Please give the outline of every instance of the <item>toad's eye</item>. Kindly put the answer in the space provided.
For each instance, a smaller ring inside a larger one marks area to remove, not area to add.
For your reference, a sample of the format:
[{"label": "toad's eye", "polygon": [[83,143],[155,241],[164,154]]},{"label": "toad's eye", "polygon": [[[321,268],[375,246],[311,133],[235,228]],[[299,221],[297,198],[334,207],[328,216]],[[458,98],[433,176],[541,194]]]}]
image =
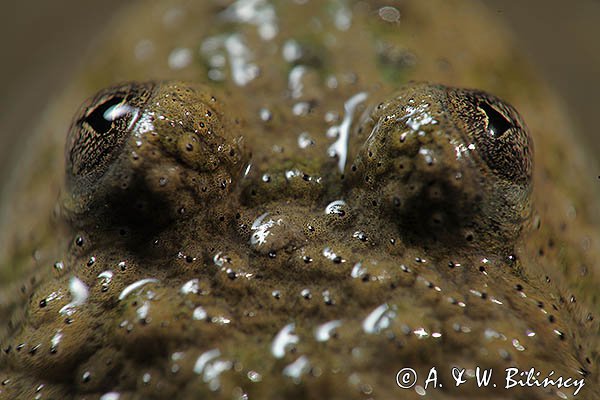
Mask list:
[{"label": "toad's eye", "polygon": [[119,154],[128,137],[132,126],[136,121],[153,88],[153,84],[144,84],[131,83],[104,90],[86,102],[80,109],[73,122],[68,136],[66,154],[68,179],[73,189],[78,192],[85,192],[96,184],[99,178],[104,175],[111,164]]},{"label": "toad's eye", "polygon": [[380,204],[383,215],[396,221],[405,237],[419,243],[446,243],[455,249],[462,243],[466,246],[494,246],[499,249],[504,249],[517,238],[529,213],[533,162],[532,142],[525,123],[513,107],[495,96],[481,91],[424,84],[406,85],[392,97],[380,103],[363,121],[362,132],[369,132],[358,152],[349,182],[364,191],[358,194],[364,197],[363,203]]},{"label": "toad's eye", "polygon": [[450,116],[461,130],[466,134],[465,141],[474,145],[479,155],[497,177],[525,188],[530,185],[532,170],[532,145],[526,125],[515,109],[507,103],[496,97],[481,91],[460,89],[450,89],[448,93]]},{"label": "toad's eye", "polygon": [[93,110],[82,122],[88,125],[91,129],[97,133],[102,134],[109,132],[114,121],[119,118],[124,116],[128,107],[122,104],[125,99],[119,96],[116,96],[109,99],[95,108]]},{"label": "toad's eye", "polygon": [[486,102],[482,102],[477,106],[484,114],[487,119],[486,130],[489,135],[494,138],[499,138],[510,129],[513,125],[507,118]]},{"label": "toad's eye", "polygon": [[[62,205],[70,220],[79,224],[99,224],[101,220],[105,226],[126,225],[142,231],[150,225],[156,228],[177,218],[185,218],[196,210],[206,211],[208,204],[223,203],[224,196],[237,194],[236,186],[249,157],[243,145],[237,122],[205,87],[174,81],[152,82],[130,82],[102,90],[83,104],[75,116],[67,137],[65,156],[66,162],[66,182]],[[156,216],[160,214],[160,221],[154,221]]]}]

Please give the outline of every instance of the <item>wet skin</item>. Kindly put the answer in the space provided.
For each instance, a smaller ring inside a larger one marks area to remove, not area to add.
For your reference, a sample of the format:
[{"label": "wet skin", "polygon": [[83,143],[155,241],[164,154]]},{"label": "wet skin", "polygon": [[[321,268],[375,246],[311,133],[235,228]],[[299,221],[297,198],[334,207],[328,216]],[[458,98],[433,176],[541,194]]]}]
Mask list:
[{"label": "wet skin", "polygon": [[[64,181],[55,223],[66,238],[55,241],[55,257],[62,262],[23,289],[25,304],[5,306],[1,311],[11,319],[0,337],[4,351],[0,357],[1,398],[34,398],[40,383],[42,398],[96,398],[113,390],[125,398],[241,398],[245,392],[251,398],[421,398],[414,390],[402,391],[394,380],[397,371],[409,365],[424,378],[432,365],[438,368],[443,389],[427,389],[428,398],[549,398],[558,398],[553,388],[516,388],[507,393],[498,377],[498,388],[478,389],[473,381],[456,389],[450,374],[451,366],[492,368],[499,372],[510,366],[586,380],[581,399],[597,396],[595,294],[583,288],[579,302],[553,276],[569,281],[568,268],[554,258],[541,258],[539,242],[559,241],[563,247],[570,232],[551,219],[545,203],[535,192],[533,141],[521,116],[506,102],[485,92],[427,83],[360,85],[343,88],[345,107],[328,124],[335,137],[325,138],[322,127],[326,109],[340,100],[314,74],[320,71],[308,57],[299,96],[292,86],[281,101],[281,87],[257,81],[259,101],[274,97],[265,114],[245,89],[230,85],[168,81],[132,82],[104,89],[84,103],[76,114],[66,138]],[[585,262],[587,257],[563,249],[563,260]],[[561,197],[550,191],[551,204],[560,204]],[[560,390],[570,396],[574,388]]]}]

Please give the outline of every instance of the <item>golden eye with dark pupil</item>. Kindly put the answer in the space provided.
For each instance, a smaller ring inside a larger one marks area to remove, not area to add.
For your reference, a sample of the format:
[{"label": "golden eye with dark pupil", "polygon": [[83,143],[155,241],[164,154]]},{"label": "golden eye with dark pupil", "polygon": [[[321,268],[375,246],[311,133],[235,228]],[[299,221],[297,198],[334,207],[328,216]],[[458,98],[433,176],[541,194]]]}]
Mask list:
[{"label": "golden eye with dark pupil", "polygon": [[114,112],[116,107],[123,103],[124,98],[120,97],[113,97],[108,100],[97,107],[81,122],[87,123],[96,133],[106,133],[111,129],[113,121],[123,114]]},{"label": "golden eye with dark pupil", "polygon": [[478,108],[482,110],[485,114],[487,118],[487,129],[489,134],[494,138],[498,138],[501,136],[512,127],[511,122],[506,119],[502,114],[485,102],[478,103]]}]

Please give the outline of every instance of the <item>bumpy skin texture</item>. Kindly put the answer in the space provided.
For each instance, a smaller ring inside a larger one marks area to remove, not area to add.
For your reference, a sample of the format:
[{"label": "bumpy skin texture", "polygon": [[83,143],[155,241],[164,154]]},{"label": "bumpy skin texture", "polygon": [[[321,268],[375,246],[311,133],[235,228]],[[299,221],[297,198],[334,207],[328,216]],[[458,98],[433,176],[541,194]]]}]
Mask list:
[{"label": "bumpy skin texture", "polygon": [[422,245],[426,241],[459,247],[470,243],[476,247],[504,247],[509,250],[521,231],[522,224],[530,214],[530,198],[533,156],[531,139],[523,121],[512,107],[499,99],[482,92],[421,84],[405,88],[389,100],[379,104],[359,129],[363,132],[352,143],[362,147],[355,163],[351,168],[350,178],[357,181],[356,185],[366,191],[362,203],[381,203],[382,211],[402,227],[403,235]]},{"label": "bumpy skin texture", "polygon": [[[516,263],[507,263],[529,209],[532,146],[525,126],[510,105],[483,93],[422,84],[408,86],[377,105],[358,124],[364,134],[353,134],[352,142],[363,142],[346,182],[331,200],[345,199],[324,207],[329,197],[319,190],[340,180],[335,162],[320,166],[321,177],[302,175],[269,182],[256,175],[242,174],[245,157],[235,123],[226,122],[233,114],[206,88],[190,86],[181,82],[132,83],[103,91],[82,107],[67,138],[65,218],[86,235],[70,249],[71,265],[87,264],[77,279],[90,283],[90,299],[65,310],[41,288],[31,298],[29,327],[16,332],[5,360],[10,368],[47,378],[50,365],[53,377],[82,375],[81,391],[133,391],[137,396],[159,398],[217,390],[226,397],[237,389],[260,398],[280,397],[282,392],[301,397],[324,391],[320,396],[361,397],[374,391],[385,397],[394,392],[394,370],[398,361],[424,370],[428,365],[466,364],[498,369],[532,363],[562,372],[584,371],[585,351],[564,343],[563,319],[554,317],[551,325],[535,303],[513,304],[509,299],[517,292],[536,298],[541,295],[536,286],[525,283]],[[293,180],[306,182],[311,195],[286,203]],[[284,327],[300,337],[275,351],[272,339]],[[321,345],[312,329],[332,320],[331,338]],[[88,150],[99,137],[107,141],[118,138],[103,154]],[[285,374],[295,376],[288,364],[296,359],[297,383],[286,382]],[[276,186],[268,195],[251,195],[260,186]],[[125,286],[136,281],[147,283],[129,295]],[[151,377],[146,385],[128,371],[138,371]],[[261,383],[243,382],[254,371],[261,375]],[[170,374],[177,377],[177,387],[163,387]],[[444,246],[462,261],[459,266],[443,252]],[[207,356],[207,366],[200,370],[191,364]],[[66,273],[59,280],[74,286],[73,277]],[[519,344],[513,348],[503,345],[503,336]],[[549,354],[544,350],[550,343],[562,350]],[[108,254],[97,251],[108,246],[113,249]],[[463,287],[473,288],[468,296],[461,292]],[[480,343],[464,348],[464,340]],[[77,299],[76,289],[70,288],[71,299]],[[504,111],[503,117],[495,115],[491,109]],[[433,245],[440,247],[435,253],[426,249]],[[31,348],[17,350],[20,342]],[[510,157],[513,163],[497,162]]]},{"label": "bumpy skin texture", "polygon": [[[13,196],[17,221],[6,236],[14,249],[4,270],[15,271],[0,293],[0,316],[9,322],[0,326],[0,398],[94,399],[111,392],[123,399],[202,398],[313,399],[420,398],[429,368],[436,365],[443,388],[427,388],[427,398],[549,399],[572,395],[573,388],[503,388],[502,371],[510,366],[586,380],[578,398],[598,398],[597,287],[598,234],[591,193],[570,184],[581,170],[573,146],[568,156],[560,150],[570,145],[567,127],[550,95],[526,72],[510,72],[517,60],[494,23],[472,4],[443,2],[406,2],[400,9],[402,24],[382,19],[378,1],[350,3],[345,11],[336,0],[312,7],[301,2],[276,3],[259,21],[240,17],[221,1],[189,3],[173,1],[170,9],[159,3],[130,9],[114,27],[113,37],[86,77],[71,94],[79,102],[87,85],[106,88],[83,104],[67,130],[64,113],[54,112],[56,133],[38,139],[46,168],[38,167]],[[452,366],[493,368],[497,387],[478,388],[472,379],[456,389],[451,374]],[[463,87],[484,87],[518,101],[536,141],[535,155],[528,127],[511,105],[485,92],[425,83],[405,83],[408,77],[458,83]],[[402,391],[395,383],[396,372],[405,366],[417,369],[420,387]],[[201,60],[170,62],[174,45],[201,47]],[[332,18],[331,11],[353,13],[350,27]],[[270,36],[268,15],[277,15],[278,34]],[[156,81],[147,78],[174,76],[188,81]],[[111,87],[107,84],[129,77],[138,80]],[[144,53],[144,42],[152,39],[153,53]],[[474,42],[492,33],[489,46]],[[35,244],[33,263],[22,255],[32,251]],[[232,64],[222,66],[220,55]]]}]

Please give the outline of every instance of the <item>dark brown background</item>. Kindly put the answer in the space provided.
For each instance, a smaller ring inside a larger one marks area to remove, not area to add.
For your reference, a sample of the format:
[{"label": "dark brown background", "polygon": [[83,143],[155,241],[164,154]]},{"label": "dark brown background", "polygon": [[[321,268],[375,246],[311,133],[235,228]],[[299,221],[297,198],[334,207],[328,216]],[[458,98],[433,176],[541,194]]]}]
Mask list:
[{"label": "dark brown background", "polygon": [[[94,36],[120,7],[122,0],[85,1],[77,0],[24,0],[18,1],[0,0],[2,12],[0,18],[0,79],[1,83],[0,112],[0,189],[5,180],[9,165],[18,159],[20,152],[18,144],[36,121],[36,117],[75,70],[83,53],[92,45]],[[600,130],[597,122],[600,112],[600,0],[524,0],[520,1],[480,0],[491,7],[514,31],[524,52],[528,53],[543,75],[561,94],[593,157],[600,153]]]}]

